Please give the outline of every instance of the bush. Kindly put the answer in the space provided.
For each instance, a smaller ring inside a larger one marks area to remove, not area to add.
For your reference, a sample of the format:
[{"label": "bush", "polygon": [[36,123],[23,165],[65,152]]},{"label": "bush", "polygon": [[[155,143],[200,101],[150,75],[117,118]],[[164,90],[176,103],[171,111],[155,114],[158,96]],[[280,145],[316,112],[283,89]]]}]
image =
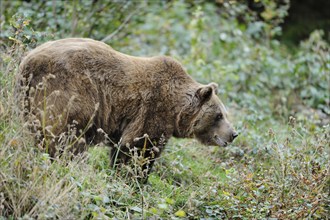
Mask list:
[{"label": "bush", "polygon": [[[287,12],[287,5],[277,6],[276,1],[264,0],[266,8],[262,19],[244,4],[235,1],[214,3],[196,3],[192,1],[172,1],[168,2],[154,1],[50,1],[2,1],[3,10],[0,38],[0,216],[11,219],[21,218],[60,219],[76,218],[95,219],[161,218],[168,219],[188,218],[195,219],[248,219],[275,218],[284,219],[307,218],[325,219],[329,214],[329,122],[329,79],[330,65],[329,44],[323,40],[323,31],[315,30],[298,48],[289,48],[276,39],[282,33],[279,26]],[[218,83],[220,96],[229,106],[236,125],[241,134],[231,147],[224,149],[202,146],[194,141],[172,139],[162,157],[157,162],[148,184],[142,185],[133,178],[124,177],[130,170],[118,171],[108,166],[109,162],[107,149],[93,147],[87,152],[68,161],[64,156],[52,162],[45,151],[35,146],[17,104],[15,93],[15,75],[20,62],[25,53],[45,41],[72,36],[92,38],[105,41],[117,50],[133,55],[146,56],[164,54],[176,57],[194,78],[203,83],[214,81]]]}]

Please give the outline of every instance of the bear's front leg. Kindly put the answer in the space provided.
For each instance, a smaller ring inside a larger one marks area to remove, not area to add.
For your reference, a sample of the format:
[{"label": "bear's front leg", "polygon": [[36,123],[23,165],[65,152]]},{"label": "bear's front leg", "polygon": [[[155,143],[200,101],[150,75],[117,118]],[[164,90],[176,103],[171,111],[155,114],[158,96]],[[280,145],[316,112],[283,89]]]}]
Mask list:
[{"label": "bear's front leg", "polygon": [[123,137],[121,142],[117,145],[111,147],[111,167],[119,167],[123,165],[128,165],[130,174],[138,179],[142,183],[146,183],[149,175],[154,164],[156,158],[158,158],[160,154],[163,146],[158,145],[161,143],[154,141],[150,140],[149,136],[145,134],[141,137],[134,138],[133,140],[129,141]]}]

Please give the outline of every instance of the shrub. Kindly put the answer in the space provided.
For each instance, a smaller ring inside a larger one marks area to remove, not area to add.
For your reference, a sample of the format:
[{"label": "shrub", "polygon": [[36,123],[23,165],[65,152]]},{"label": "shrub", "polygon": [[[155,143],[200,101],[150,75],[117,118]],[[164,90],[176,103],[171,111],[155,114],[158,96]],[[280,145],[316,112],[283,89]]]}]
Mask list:
[{"label": "shrub", "polygon": [[[329,73],[330,66],[329,45],[323,38],[323,32],[316,30],[298,48],[289,48],[276,39],[281,33],[280,24],[287,12],[287,4],[280,7],[273,0],[264,0],[266,7],[262,20],[244,4],[234,1],[219,3],[180,1],[161,2],[155,1],[108,1],[0,1],[3,11],[0,36],[0,214],[6,218],[30,218],[53,219],[84,218],[88,219],[169,218],[216,219],[223,218],[244,219],[277,218],[281,219],[312,218],[326,219],[329,214],[329,114]],[[221,98],[228,104],[241,134],[230,148],[223,149],[201,146],[194,141],[173,139],[157,163],[149,179],[149,184],[141,185],[133,178],[122,177],[132,171],[128,168],[120,172],[108,166],[109,160],[107,149],[96,147],[68,161],[66,157],[57,158],[53,163],[45,151],[35,146],[23,119],[14,94],[16,72],[21,59],[26,52],[45,41],[69,36],[90,37],[105,41],[118,50],[129,54],[145,56],[163,54],[174,56],[182,62],[192,76],[202,83],[214,81],[220,85],[219,92]]]}]

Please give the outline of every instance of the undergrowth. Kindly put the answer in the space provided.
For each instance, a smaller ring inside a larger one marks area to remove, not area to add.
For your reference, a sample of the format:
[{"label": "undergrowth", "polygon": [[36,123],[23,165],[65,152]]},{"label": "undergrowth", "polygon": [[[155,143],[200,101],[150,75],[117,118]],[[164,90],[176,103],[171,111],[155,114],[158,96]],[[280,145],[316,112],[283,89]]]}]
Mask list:
[{"label": "undergrowth", "polygon": [[[4,30],[1,34],[0,61],[0,213],[0,219],[198,219],[328,219],[330,206],[329,192],[330,184],[329,71],[330,67],[329,46],[322,38],[322,31],[316,31],[292,53],[273,37],[281,31],[273,20],[260,22],[242,5],[226,4],[219,8],[211,4],[193,5],[179,0],[166,4],[149,4],[147,9],[137,3],[124,5],[112,3],[121,12],[111,15],[116,28],[124,21],[119,13],[132,13],[125,30],[111,37],[113,46],[118,50],[135,55],[147,55],[165,53],[180,59],[190,74],[200,82],[216,81],[220,86],[220,97],[228,104],[232,119],[240,134],[233,144],[226,148],[203,146],[193,140],[172,139],[162,155],[156,162],[147,184],[141,184],[137,179],[122,172],[110,167],[109,151],[107,147],[93,146],[86,152],[71,159],[65,156],[51,160],[47,153],[35,146],[18,105],[15,95],[15,75],[21,59],[27,51],[44,41],[70,35],[70,28],[60,16],[55,20],[47,13],[48,20],[35,21],[39,4],[23,6],[16,2],[12,7],[19,7],[21,12],[27,10],[29,18],[19,13],[9,19],[11,23],[0,24]],[[104,37],[109,29],[105,20],[101,20],[103,27],[96,31],[95,19],[102,19],[107,10],[96,6],[103,6],[100,0],[88,16],[93,20],[91,27],[83,16],[73,31],[84,30],[81,36]],[[54,9],[51,1],[44,1],[45,12],[55,10],[60,14],[63,10],[69,12],[66,16],[72,16],[74,7],[83,14],[85,9],[81,6],[59,3]],[[141,17],[134,17],[136,13],[144,13],[146,21]],[[57,26],[63,27],[57,34],[54,30]],[[243,17],[244,24],[236,18]],[[138,11],[131,8],[138,4]],[[100,9],[100,14],[94,15]],[[8,9],[7,14],[13,9]]]}]

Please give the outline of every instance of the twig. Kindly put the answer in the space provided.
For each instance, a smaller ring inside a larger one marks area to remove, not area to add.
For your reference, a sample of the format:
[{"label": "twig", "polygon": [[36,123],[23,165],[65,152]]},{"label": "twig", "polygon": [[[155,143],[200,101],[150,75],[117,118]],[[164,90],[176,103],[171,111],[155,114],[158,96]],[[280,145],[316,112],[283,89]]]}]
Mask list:
[{"label": "twig", "polygon": [[72,15],[71,26],[71,35],[72,37],[76,34],[75,33],[77,27],[79,17],[78,19],[77,17],[77,11],[76,9],[77,5],[77,1],[73,1],[72,3],[73,9]]},{"label": "twig", "polygon": [[122,30],[127,23],[128,23],[131,18],[142,6],[139,7],[130,14],[127,17],[121,25],[113,32],[109,35],[100,41],[105,42],[106,42],[113,38],[118,32]]}]

